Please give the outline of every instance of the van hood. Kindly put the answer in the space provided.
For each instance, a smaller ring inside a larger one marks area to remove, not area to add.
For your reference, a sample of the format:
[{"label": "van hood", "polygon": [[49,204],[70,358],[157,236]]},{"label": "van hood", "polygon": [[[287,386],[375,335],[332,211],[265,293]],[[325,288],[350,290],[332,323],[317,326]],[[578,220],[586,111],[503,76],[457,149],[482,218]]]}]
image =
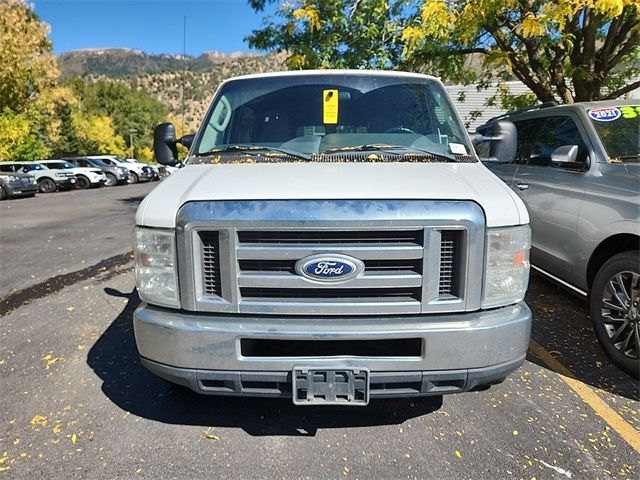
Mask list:
[{"label": "van hood", "polygon": [[462,200],[475,201],[484,211],[488,227],[528,224],[529,218],[524,204],[500,179],[479,163],[289,163],[188,165],[173,174],[151,191],[139,206],[136,216],[136,224],[142,226],[172,228],[176,226],[176,216],[180,207],[188,202],[224,200],[410,200]]}]

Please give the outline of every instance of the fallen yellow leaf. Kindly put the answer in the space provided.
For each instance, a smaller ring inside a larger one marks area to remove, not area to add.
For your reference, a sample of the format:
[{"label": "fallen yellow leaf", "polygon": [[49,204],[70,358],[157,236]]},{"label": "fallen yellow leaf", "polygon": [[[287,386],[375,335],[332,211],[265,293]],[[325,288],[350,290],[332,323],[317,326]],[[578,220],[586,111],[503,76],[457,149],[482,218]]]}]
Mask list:
[{"label": "fallen yellow leaf", "polygon": [[138,467],[140,468],[136,468],[135,473],[138,474],[142,471],[142,468]]},{"label": "fallen yellow leaf", "polygon": [[513,430],[513,432],[512,432],[514,436],[519,434],[518,430]]},{"label": "fallen yellow leaf", "polygon": [[75,445],[77,441],[77,436],[74,432],[74,434],[72,434],[71,439],[72,444],[74,444]]},{"label": "fallen yellow leaf", "polygon": [[65,309],[70,312],[71,312],[75,310],[75,307],[71,306],[70,306]]},{"label": "fallen yellow leaf", "polygon": [[344,466],[346,467],[343,467],[342,472],[344,476],[348,476],[350,471],[348,467]]},{"label": "fallen yellow leaf", "polygon": [[205,437],[212,440],[217,441],[219,440],[219,437],[217,435],[211,434],[205,434]]},{"label": "fallen yellow leaf", "polygon": [[32,418],[31,423],[33,425],[40,425],[45,426],[47,422],[47,417],[45,416],[40,415],[36,415]]},{"label": "fallen yellow leaf", "polygon": [[86,347],[86,345],[80,344],[77,347],[79,351],[80,349],[80,351],[85,349]]},{"label": "fallen yellow leaf", "polygon": [[52,429],[53,433],[58,434],[62,431],[61,425],[60,424],[56,424]]},{"label": "fallen yellow leaf", "polygon": [[455,452],[455,456],[459,458],[462,458],[462,455],[460,451],[456,450]]}]

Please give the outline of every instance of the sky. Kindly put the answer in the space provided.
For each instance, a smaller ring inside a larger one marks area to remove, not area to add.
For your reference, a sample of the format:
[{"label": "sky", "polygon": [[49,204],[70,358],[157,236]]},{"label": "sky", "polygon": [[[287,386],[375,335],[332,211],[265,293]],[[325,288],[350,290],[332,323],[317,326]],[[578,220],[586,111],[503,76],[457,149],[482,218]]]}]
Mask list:
[{"label": "sky", "polygon": [[148,53],[181,53],[183,48],[183,22],[186,15],[186,53],[197,56],[205,51],[216,50],[225,53],[251,50],[243,40],[252,30],[260,27],[265,13],[256,14],[249,6],[247,0],[189,0],[185,1],[167,0],[31,0],[36,12],[51,28],[50,38],[57,54],[72,50],[87,48],[121,47],[138,49]]}]

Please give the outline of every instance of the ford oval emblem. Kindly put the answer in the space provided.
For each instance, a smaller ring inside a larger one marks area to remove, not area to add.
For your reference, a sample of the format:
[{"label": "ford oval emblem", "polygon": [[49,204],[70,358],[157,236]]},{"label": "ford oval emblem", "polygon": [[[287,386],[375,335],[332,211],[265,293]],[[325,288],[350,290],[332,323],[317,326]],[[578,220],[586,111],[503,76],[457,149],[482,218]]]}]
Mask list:
[{"label": "ford oval emblem", "polygon": [[357,259],[346,255],[336,254],[321,254],[303,258],[296,263],[295,268],[297,274],[307,279],[320,282],[342,282],[359,276],[364,270],[364,263]]}]

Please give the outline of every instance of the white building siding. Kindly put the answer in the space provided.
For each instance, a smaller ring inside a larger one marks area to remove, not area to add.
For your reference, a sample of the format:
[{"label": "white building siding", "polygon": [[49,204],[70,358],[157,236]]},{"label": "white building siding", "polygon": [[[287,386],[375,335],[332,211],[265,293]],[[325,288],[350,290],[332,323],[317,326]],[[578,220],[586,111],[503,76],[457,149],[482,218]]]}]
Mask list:
[{"label": "white building siding", "polygon": [[[497,87],[494,86],[478,91],[477,85],[447,85],[446,88],[454,103],[465,125],[469,131],[474,131],[476,127],[481,125],[491,118],[506,112],[499,104],[491,107],[486,107],[485,102],[492,96],[497,93]],[[504,82],[508,88],[511,95],[517,95],[530,93],[529,88],[519,81]],[[480,116],[472,120],[472,112],[477,111],[482,112]],[[458,101],[461,92],[464,92],[464,101]]]}]

